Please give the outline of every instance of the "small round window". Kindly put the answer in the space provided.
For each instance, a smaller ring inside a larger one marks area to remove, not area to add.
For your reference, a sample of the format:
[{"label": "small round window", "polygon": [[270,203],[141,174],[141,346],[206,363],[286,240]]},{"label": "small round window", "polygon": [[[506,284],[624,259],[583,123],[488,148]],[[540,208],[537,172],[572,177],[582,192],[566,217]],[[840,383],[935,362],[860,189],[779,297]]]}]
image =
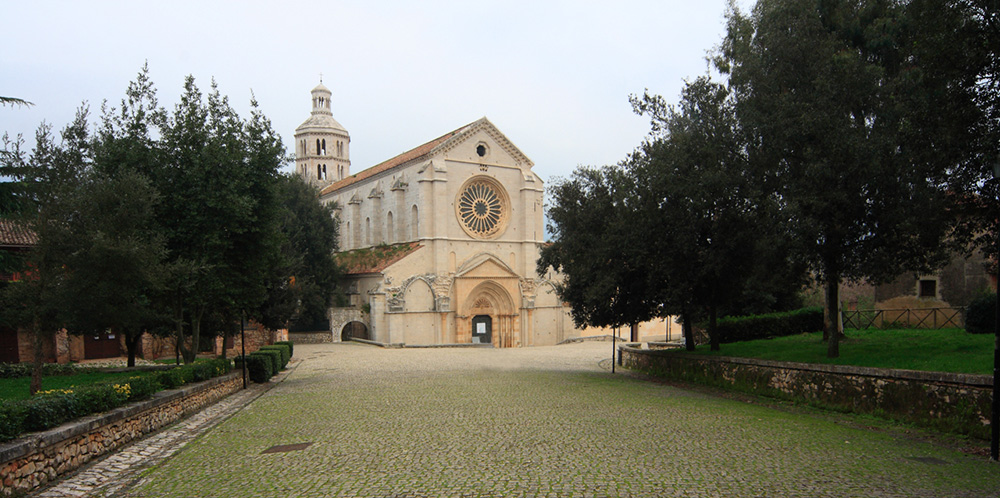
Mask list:
[{"label": "small round window", "polygon": [[456,205],[458,218],[461,225],[468,234],[476,238],[493,238],[502,233],[506,226],[509,209],[509,201],[503,188],[493,178],[483,177],[476,177],[467,182],[460,192]]},{"label": "small round window", "polygon": [[476,148],[476,152],[479,157],[485,157],[488,151],[488,150],[485,144],[478,144]]}]

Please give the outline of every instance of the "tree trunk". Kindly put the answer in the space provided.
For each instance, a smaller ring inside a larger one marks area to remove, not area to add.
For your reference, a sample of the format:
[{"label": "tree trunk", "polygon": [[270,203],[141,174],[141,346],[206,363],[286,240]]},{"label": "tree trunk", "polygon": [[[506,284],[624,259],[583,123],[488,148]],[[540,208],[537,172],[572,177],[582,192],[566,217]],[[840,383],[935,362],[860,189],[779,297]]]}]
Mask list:
[{"label": "tree trunk", "polygon": [[184,312],[183,305],[177,304],[175,308],[174,320],[176,325],[175,348],[176,363],[180,365],[180,359],[182,355],[186,358],[187,354],[184,345]]},{"label": "tree trunk", "polygon": [[184,360],[185,364],[189,364],[195,361],[200,345],[200,330],[201,320],[204,312],[204,308],[199,308],[198,310],[192,313],[191,320],[192,344],[190,348],[181,349],[184,354]]},{"label": "tree trunk", "polygon": [[639,326],[638,322],[633,322],[630,326],[630,342],[639,342]]},{"label": "tree trunk", "polygon": [[136,333],[126,334],[126,343],[128,355],[127,367],[131,368],[135,366],[136,355],[138,347],[144,332],[140,331],[137,335]]},{"label": "tree trunk", "polygon": [[708,331],[710,343],[710,351],[720,351],[720,338],[718,337],[717,326],[717,311],[715,306],[709,306],[709,320]]},{"label": "tree trunk", "polygon": [[835,358],[839,357],[839,343],[841,336],[838,317],[839,311],[838,307],[839,297],[839,285],[840,281],[839,276],[827,274],[826,305],[827,311],[826,316],[827,320],[826,327],[828,333],[827,346],[828,344],[827,358]]},{"label": "tree trunk", "polygon": [[682,325],[682,331],[685,342],[685,347],[687,351],[695,351],[695,343],[693,333],[693,326],[691,322],[691,319],[686,309],[682,309],[681,315]]},{"label": "tree trunk", "polygon": [[41,327],[37,318],[32,325],[34,346],[33,357],[32,374],[29,389],[29,393],[33,395],[42,389],[42,367],[44,359],[43,348],[43,337]]}]

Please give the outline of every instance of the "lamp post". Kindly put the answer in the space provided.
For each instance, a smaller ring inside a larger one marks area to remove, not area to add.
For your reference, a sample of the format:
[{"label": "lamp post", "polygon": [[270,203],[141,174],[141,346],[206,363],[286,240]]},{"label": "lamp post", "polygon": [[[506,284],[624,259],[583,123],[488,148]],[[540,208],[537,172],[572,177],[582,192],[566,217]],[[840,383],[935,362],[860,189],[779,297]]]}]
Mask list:
[{"label": "lamp post", "polygon": [[241,350],[242,356],[241,361],[242,371],[243,389],[247,389],[247,367],[246,363],[247,361],[245,349],[245,331],[246,317],[244,312],[241,317]]},{"label": "lamp post", "polygon": [[[995,242],[997,252],[995,257],[997,265],[997,296],[994,331],[995,335],[994,348],[991,417],[991,432],[990,459],[995,462],[1000,461],[1000,212],[994,212],[997,217],[994,221],[994,231],[997,238]],[[998,184],[998,202],[1000,202],[1000,155],[993,166],[993,176]]]}]

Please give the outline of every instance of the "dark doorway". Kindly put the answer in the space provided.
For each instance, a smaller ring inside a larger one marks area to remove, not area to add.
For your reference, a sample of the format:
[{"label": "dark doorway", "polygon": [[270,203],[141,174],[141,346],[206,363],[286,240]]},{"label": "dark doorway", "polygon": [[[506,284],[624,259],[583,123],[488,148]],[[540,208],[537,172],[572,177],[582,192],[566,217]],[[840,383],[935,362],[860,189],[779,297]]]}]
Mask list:
[{"label": "dark doorway", "polygon": [[108,331],[96,334],[88,334],[84,336],[84,355],[85,359],[90,359],[113,358],[121,356],[120,340],[117,334]]},{"label": "dark doorway", "polygon": [[369,340],[368,329],[362,322],[352,321],[345,325],[342,330],[342,341],[348,341],[353,338]]},{"label": "dark doorway", "polygon": [[472,318],[472,343],[481,343],[490,344],[492,341],[492,318],[488,315],[478,315]]},{"label": "dark doorway", "polygon": [[18,341],[18,335],[16,329],[5,327],[0,327],[0,362],[5,363],[17,363],[21,360],[19,358]]}]

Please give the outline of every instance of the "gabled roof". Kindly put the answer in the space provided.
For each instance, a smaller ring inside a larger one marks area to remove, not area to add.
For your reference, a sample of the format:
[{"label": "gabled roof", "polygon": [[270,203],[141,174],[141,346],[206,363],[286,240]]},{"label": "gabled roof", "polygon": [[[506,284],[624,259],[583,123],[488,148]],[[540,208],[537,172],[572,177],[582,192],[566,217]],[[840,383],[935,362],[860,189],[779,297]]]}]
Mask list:
[{"label": "gabled roof", "polygon": [[423,246],[416,242],[410,242],[392,245],[382,245],[358,249],[341,253],[337,253],[334,257],[338,264],[344,266],[346,275],[355,275],[375,273],[380,273],[390,266],[416,251]]},{"label": "gabled roof", "polygon": [[35,233],[11,220],[0,219],[0,246],[7,247],[17,247],[24,248],[34,246],[37,242],[37,237]]},{"label": "gabled roof", "polygon": [[374,166],[330,185],[321,190],[320,196],[326,195],[349,186],[353,184],[408,163],[426,158],[441,150],[447,150],[463,140],[466,135],[479,129],[485,127],[499,135],[504,146],[511,154],[530,166],[531,162],[525,155],[506,139],[502,139],[502,135],[487,118],[483,117],[471,123],[459,128]]}]

